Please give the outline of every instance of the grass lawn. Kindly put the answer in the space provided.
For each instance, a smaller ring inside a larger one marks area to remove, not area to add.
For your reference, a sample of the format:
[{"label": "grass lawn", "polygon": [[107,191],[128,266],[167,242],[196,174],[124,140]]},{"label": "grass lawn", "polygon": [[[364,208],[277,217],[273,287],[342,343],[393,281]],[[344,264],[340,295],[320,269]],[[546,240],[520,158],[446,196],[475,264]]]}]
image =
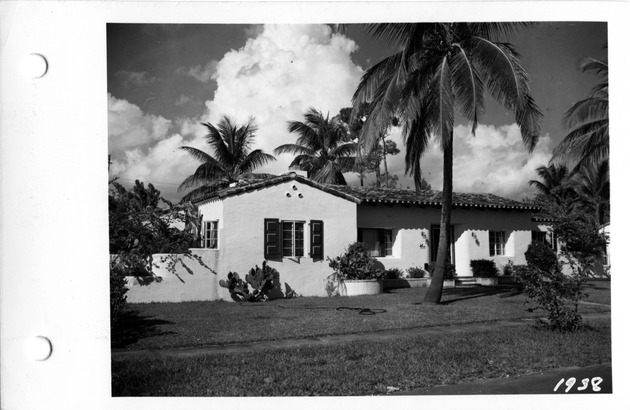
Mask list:
[{"label": "grass lawn", "polygon": [[[120,328],[112,332],[112,348],[134,350],[208,345],[308,337],[337,334],[351,334],[389,330],[540,316],[544,313],[540,311],[526,312],[528,297],[504,287],[445,289],[442,306],[421,305],[426,288],[397,289],[377,296],[322,298],[310,297],[271,301],[252,304],[227,302],[206,302],[131,304],[127,306]],[[610,304],[610,282],[594,282],[588,284],[587,291],[590,295],[585,301]],[[608,311],[609,307],[585,304],[580,308],[583,313]],[[370,309],[363,312],[373,314],[361,314],[357,308]]]},{"label": "grass lawn", "polygon": [[[254,396],[359,395],[385,394],[389,385],[405,390],[440,384],[451,384],[487,378],[500,378],[560,367],[592,365],[611,361],[610,348],[611,340],[610,325],[598,324],[575,333],[559,333],[528,327],[507,328],[468,334],[450,334],[446,336],[410,336],[395,341],[350,343],[340,345],[291,348],[247,355],[243,354],[215,354],[191,358],[135,359],[116,360],[112,364],[112,390],[114,396]],[[354,321],[363,320],[355,315]]]}]

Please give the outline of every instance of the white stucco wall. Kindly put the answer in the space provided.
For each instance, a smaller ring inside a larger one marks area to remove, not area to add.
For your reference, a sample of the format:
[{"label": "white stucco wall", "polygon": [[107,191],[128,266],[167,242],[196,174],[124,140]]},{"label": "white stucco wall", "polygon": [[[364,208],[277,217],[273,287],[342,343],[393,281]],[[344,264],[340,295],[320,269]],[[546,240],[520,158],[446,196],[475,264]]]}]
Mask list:
[{"label": "white stucco wall", "polygon": [[[224,289],[219,288],[217,276],[217,260],[215,256],[206,250],[191,252],[201,258],[203,265],[194,258],[183,255],[177,255],[159,254],[153,255],[153,272],[156,277],[148,280],[140,278],[128,277],[127,282],[128,291],[126,295],[128,303],[171,302],[196,301],[217,300]],[[174,272],[167,270],[168,260],[177,261],[174,266]]]},{"label": "white stucco wall", "polygon": [[[458,276],[471,276],[470,259],[489,259],[494,260],[500,272],[505,264],[510,260],[517,264],[525,263],[524,254],[531,240],[531,214],[527,212],[496,210],[465,210],[457,208],[452,210],[452,222],[455,240],[455,263]],[[401,206],[371,205],[361,204],[358,209],[358,228],[386,228],[394,230],[393,256],[376,258],[386,269],[395,267],[404,270],[413,266],[421,267],[430,262],[430,226],[440,224],[440,209],[436,207]],[[505,230],[506,240],[506,256],[491,256],[489,252],[489,230]]]},{"label": "white stucco wall", "polygon": [[[255,265],[260,266],[264,259],[264,218],[272,218],[305,222],[304,247],[305,257],[286,257],[279,261],[269,261],[269,265],[277,269],[280,275],[280,285],[282,292],[287,292],[287,285],[298,294],[305,296],[326,296],[325,287],[326,277],[333,272],[326,259],[313,261],[308,255],[310,248],[310,220],[322,220],[324,224],[324,255],[333,257],[342,253],[348,244],[356,240],[357,229],[356,220],[356,204],[352,202],[326,193],[295,180],[246,193],[222,199],[220,207],[216,202],[201,205],[200,209],[204,220],[219,220],[219,250],[215,252],[219,261],[218,267],[219,279],[224,279],[229,271],[237,271],[242,277]],[[229,300],[229,294],[218,295],[225,300]]]}]

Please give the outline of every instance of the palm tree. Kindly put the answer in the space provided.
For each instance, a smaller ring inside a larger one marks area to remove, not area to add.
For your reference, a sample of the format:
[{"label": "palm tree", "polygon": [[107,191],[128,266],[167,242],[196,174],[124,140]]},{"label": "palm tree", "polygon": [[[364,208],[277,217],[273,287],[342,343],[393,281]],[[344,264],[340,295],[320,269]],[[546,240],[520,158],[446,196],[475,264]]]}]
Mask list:
[{"label": "palm tree", "polygon": [[598,164],[587,167],[583,167],[579,173],[575,175],[573,184],[575,191],[579,197],[578,202],[582,210],[585,214],[593,216],[593,220],[598,229],[605,224],[609,217],[610,197],[610,188],[609,165],[608,160],[604,160]]},{"label": "palm tree", "polygon": [[484,94],[487,92],[509,110],[514,112],[525,145],[531,151],[538,140],[540,112],[529,92],[529,77],[519,63],[519,57],[512,45],[499,41],[501,37],[509,38],[521,27],[528,27],[528,23],[435,23],[401,24],[368,24],[368,31],[375,37],[394,43],[401,50],[365,71],[353,98],[355,108],[364,102],[370,102],[370,112],[362,131],[365,144],[371,144],[396,116],[401,124],[407,150],[405,165],[414,172],[419,172],[419,161],[427,146],[429,138],[433,135],[439,140],[444,153],[443,194],[439,241],[436,264],[431,285],[426,294],[424,301],[428,303],[440,303],[444,274],[448,256],[452,195],[453,126],[455,111],[471,122],[473,134],[484,109]]},{"label": "palm tree", "polygon": [[592,71],[600,78],[601,82],[592,88],[590,95],[585,99],[577,102],[570,107],[563,119],[563,125],[571,131],[554,150],[552,160],[571,161],[577,161],[574,169],[577,173],[583,166],[595,165],[608,158],[609,152],[608,88],[608,63],[591,58],[583,58],[580,63],[580,67],[583,72]]},{"label": "palm tree", "polygon": [[179,186],[178,191],[196,187],[182,198],[182,202],[191,201],[220,189],[227,187],[231,183],[272,177],[272,175],[260,173],[253,173],[253,171],[271,161],[275,161],[275,157],[259,149],[251,150],[257,128],[252,118],[245,125],[237,125],[225,115],[219,121],[216,127],[210,123],[202,123],[210,131],[205,138],[213,151],[213,156],[196,148],[187,146],[179,147],[201,163],[194,173],[186,178]]},{"label": "palm tree", "polygon": [[336,119],[331,119],[328,115],[324,117],[322,113],[311,107],[304,115],[304,122],[290,120],[288,128],[290,133],[295,133],[299,135],[296,143],[280,145],[274,150],[274,154],[279,155],[285,153],[295,154],[295,157],[289,168],[296,168],[307,171],[307,177],[317,182],[340,185],[346,184],[343,172],[352,171],[354,163],[354,155],[357,149],[357,144],[353,142],[344,142],[345,132]]},{"label": "palm tree", "polygon": [[570,178],[570,174],[566,165],[550,163],[548,166],[539,166],[536,171],[540,180],[530,180],[529,185],[535,188],[539,193],[544,201],[548,201],[562,213],[571,213],[574,209],[577,198],[573,182]]}]

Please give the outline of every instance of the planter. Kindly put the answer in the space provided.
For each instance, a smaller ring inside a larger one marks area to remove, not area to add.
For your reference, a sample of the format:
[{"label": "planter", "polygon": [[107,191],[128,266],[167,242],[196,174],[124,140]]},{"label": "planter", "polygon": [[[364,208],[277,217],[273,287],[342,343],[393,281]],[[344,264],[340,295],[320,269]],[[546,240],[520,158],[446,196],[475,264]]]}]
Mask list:
[{"label": "planter", "polygon": [[383,281],[385,290],[390,289],[409,288],[424,287],[428,287],[430,283],[430,278],[399,278],[395,279],[386,279]]},{"label": "planter", "polygon": [[341,296],[375,295],[378,294],[383,293],[384,287],[383,280],[372,279],[370,280],[344,280],[339,288],[339,292]]},{"label": "planter", "polygon": [[477,277],[476,280],[477,284],[484,286],[497,286],[499,281],[497,277],[489,278],[483,278]]}]

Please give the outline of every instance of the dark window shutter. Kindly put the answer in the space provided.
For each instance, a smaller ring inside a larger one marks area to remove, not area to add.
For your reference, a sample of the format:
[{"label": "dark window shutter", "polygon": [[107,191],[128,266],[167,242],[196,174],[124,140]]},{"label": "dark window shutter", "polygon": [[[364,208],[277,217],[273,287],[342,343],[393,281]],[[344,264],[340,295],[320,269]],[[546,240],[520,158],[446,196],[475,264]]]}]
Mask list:
[{"label": "dark window shutter", "polygon": [[324,259],[324,225],[323,221],[319,220],[311,220],[310,224],[311,226],[311,248],[310,255],[312,259]]},{"label": "dark window shutter", "polygon": [[281,249],[280,245],[281,235],[279,219],[264,219],[264,258],[268,260],[277,259],[281,259]]}]

